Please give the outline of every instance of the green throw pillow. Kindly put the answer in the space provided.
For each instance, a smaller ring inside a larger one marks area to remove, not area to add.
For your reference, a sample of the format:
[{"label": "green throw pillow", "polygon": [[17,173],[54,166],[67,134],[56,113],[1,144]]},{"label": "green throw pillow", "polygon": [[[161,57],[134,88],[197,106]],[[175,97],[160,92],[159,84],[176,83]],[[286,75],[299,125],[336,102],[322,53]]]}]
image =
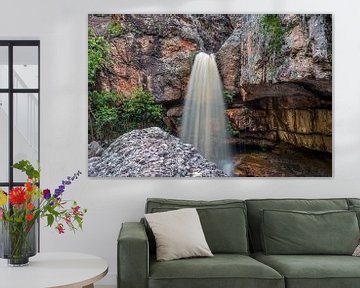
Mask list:
[{"label": "green throw pillow", "polygon": [[349,210],[356,212],[356,213],[358,220],[359,228],[360,226],[360,206],[351,205],[349,208]]},{"label": "green throw pillow", "polygon": [[266,254],[318,254],[341,255],[352,255],[359,242],[359,229],[357,217],[355,211],[334,211],[312,212],[297,211],[275,210],[262,210],[262,236],[263,248]]}]

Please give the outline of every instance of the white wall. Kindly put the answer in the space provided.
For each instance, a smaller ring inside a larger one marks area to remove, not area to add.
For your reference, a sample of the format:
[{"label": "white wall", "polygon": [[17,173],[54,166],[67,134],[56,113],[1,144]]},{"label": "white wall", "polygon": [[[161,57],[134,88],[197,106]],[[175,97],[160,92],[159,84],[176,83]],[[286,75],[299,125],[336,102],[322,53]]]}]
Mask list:
[{"label": "white wall", "polygon": [[[360,122],[360,75],[358,71],[360,64],[360,39],[358,35],[358,21],[360,17],[360,3],[356,0],[341,1],[335,0],[304,0],[300,1],[288,0],[277,1],[263,0],[252,1],[244,0],[185,0],[179,1],[155,0],[1,0],[0,9],[0,39],[41,39],[41,157],[43,186],[54,187],[65,176],[79,169],[84,172],[80,180],[71,186],[66,197],[75,198],[90,210],[85,221],[84,231],[74,236],[70,233],[60,236],[48,229],[42,229],[42,241],[41,246],[43,251],[76,251],[96,254],[105,258],[110,264],[109,276],[101,283],[115,284],[116,274],[116,240],[121,223],[125,221],[137,221],[143,213],[146,197],[190,198],[195,199],[286,197],[359,197],[360,173],[360,130],[358,126]],[[150,179],[90,179],[86,176],[87,168],[87,13],[125,13],[208,12],[212,13],[287,12],[321,12],[334,13],[334,159],[334,176],[329,179],[306,178],[286,179]]]}]

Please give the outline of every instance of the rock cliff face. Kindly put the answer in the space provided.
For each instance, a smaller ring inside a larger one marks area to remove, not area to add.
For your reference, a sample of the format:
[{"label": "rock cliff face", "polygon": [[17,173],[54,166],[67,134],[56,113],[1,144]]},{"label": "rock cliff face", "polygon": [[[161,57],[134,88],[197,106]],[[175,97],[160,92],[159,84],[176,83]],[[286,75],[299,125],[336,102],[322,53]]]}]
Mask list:
[{"label": "rock cliff face", "polygon": [[100,78],[99,84],[101,89],[113,90],[129,95],[137,86],[142,86],[153,94],[157,102],[169,104],[183,99],[186,93],[187,85],[191,70],[191,64],[196,52],[201,51],[217,52],[221,45],[229,36],[233,32],[229,17],[222,15],[143,15],[126,15],[100,16],[90,16],[89,25],[95,29],[96,33],[106,36],[108,24],[112,21],[120,25],[122,32],[119,37],[111,37],[113,66],[111,71]]},{"label": "rock cliff face", "polygon": [[[296,81],[309,78],[314,79],[331,80],[331,61],[332,34],[331,16],[327,15],[278,15],[279,23],[267,22],[263,15],[243,15],[236,19],[233,32],[217,53],[219,63],[224,79],[224,86],[229,92],[238,93],[241,85],[248,84],[255,84]],[[276,33],[266,31],[267,27],[271,29],[282,29]],[[268,39],[271,37],[278,41],[276,45],[271,46],[274,39]]]},{"label": "rock cliff face", "polygon": [[215,164],[205,159],[192,145],[183,143],[181,140],[167,133],[156,127],[139,130],[134,130],[121,136],[117,139],[98,157],[93,157],[89,159],[88,168],[88,173],[90,177],[95,177],[99,176],[106,177],[207,177],[213,177],[226,176],[223,171],[219,170]]},{"label": "rock cliff face", "polygon": [[[151,92],[158,103],[162,103],[167,110],[164,121],[174,133],[178,133],[183,102],[194,56],[199,51],[215,53],[226,93],[231,98],[227,105],[227,111],[232,129],[241,132],[231,141],[243,145],[272,146],[282,142],[301,148],[330,153],[332,152],[332,45],[332,24],[330,15],[277,15],[272,18],[267,18],[263,15],[128,15],[96,16],[89,16],[89,25],[94,28],[97,34],[106,35],[111,43],[113,63],[109,70],[102,72],[97,84],[100,89],[114,90],[127,95],[137,87],[142,86]],[[107,27],[110,22],[117,22],[121,28],[121,35],[114,37],[108,35]]]},{"label": "rock cliff face", "polygon": [[234,127],[247,132],[240,142],[256,144],[264,140],[273,142],[283,141],[299,147],[328,152],[332,152],[332,123],[331,44],[331,19],[329,15],[279,15],[282,30],[276,35],[269,35],[279,40],[277,50],[270,47],[271,41],[268,34],[264,32],[264,16],[258,15],[244,15],[235,21],[233,33],[225,42],[217,53],[217,57],[224,84],[224,89],[239,99],[240,107],[230,107],[227,112]]}]

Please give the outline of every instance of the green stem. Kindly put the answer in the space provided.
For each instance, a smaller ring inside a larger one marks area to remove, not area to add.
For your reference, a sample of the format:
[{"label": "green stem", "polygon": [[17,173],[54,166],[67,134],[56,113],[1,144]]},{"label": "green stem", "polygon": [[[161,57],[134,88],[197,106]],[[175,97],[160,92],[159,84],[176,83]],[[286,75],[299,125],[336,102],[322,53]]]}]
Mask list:
[{"label": "green stem", "polygon": [[10,242],[11,248],[11,255],[13,258],[17,258],[26,257],[27,249],[27,240],[28,236],[27,223],[23,222],[15,223],[17,222],[13,223],[8,223],[9,227],[9,233],[11,244]]}]

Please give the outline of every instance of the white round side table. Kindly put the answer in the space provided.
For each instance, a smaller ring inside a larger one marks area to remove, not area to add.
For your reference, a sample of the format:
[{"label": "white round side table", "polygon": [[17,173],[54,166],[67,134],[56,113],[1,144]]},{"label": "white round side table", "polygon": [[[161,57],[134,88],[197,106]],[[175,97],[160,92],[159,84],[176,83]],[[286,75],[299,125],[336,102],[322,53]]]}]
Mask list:
[{"label": "white round side table", "polygon": [[39,253],[35,256],[30,258],[29,265],[21,267],[9,267],[5,259],[0,259],[0,287],[9,288],[84,288],[94,288],[93,284],[105,276],[108,271],[108,265],[106,261],[99,257],[85,254],[64,252],[64,253],[56,252],[58,253]]}]

